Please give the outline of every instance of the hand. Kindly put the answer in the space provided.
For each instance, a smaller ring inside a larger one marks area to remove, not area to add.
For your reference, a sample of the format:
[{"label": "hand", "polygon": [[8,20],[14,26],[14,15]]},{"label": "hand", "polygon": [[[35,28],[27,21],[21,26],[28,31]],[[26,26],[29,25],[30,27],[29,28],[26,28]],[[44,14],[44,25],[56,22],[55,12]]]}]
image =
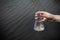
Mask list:
[{"label": "hand", "polygon": [[[38,11],[35,13],[35,20],[39,20],[39,21],[53,21],[54,15],[50,13],[44,11]],[[38,17],[40,18],[38,19]],[[40,19],[40,20],[39,19]]]}]

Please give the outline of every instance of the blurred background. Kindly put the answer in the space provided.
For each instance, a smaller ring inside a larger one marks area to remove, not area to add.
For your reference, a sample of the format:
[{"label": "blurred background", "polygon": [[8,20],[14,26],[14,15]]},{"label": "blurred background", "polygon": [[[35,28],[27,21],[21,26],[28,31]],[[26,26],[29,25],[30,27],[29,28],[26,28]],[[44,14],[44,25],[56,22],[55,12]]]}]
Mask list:
[{"label": "blurred background", "polygon": [[34,13],[37,11],[45,11],[49,12],[53,14],[57,14],[60,15],[60,0],[0,0],[0,40],[59,40],[60,36],[60,23],[52,22],[44,22],[45,28],[45,30],[43,31],[38,32],[33,29],[34,27]]}]

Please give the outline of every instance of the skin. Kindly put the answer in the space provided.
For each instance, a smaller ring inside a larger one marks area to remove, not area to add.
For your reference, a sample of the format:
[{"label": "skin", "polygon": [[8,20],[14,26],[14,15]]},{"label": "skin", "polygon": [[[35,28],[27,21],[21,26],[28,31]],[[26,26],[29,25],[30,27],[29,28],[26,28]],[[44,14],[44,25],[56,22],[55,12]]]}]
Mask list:
[{"label": "skin", "polygon": [[[44,21],[51,21],[51,22],[60,22],[60,15],[51,14],[52,13],[46,12],[46,11],[37,11],[37,12],[35,12],[35,20],[39,20],[40,22],[44,22]],[[38,17],[41,17],[38,19]],[[40,20],[39,19],[40,19]]]}]

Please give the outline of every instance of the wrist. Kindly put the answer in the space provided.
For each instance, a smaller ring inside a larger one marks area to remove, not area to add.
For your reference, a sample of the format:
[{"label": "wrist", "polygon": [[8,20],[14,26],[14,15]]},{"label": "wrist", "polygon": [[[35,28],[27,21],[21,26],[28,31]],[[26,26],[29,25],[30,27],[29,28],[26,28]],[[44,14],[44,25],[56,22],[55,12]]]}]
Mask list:
[{"label": "wrist", "polygon": [[53,21],[56,22],[57,20],[56,16],[57,17],[58,16],[53,14]]}]

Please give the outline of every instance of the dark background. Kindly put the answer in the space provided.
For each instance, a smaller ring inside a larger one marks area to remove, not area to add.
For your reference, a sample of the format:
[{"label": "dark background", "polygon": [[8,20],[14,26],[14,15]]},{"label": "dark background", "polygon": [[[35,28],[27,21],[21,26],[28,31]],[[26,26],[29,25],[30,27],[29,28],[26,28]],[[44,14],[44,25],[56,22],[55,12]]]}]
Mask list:
[{"label": "dark background", "polygon": [[40,10],[41,11],[45,11],[49,12],[53,14],[57,14],[60,15],[60,0],[0,0],[0,40],[59,40],[60,36],[60,23],[52,22],[46,22],[44,23],[45,27],[45,30],[40,32],[33,31],[35,30],[33,29],[34,27],[34,14],[35,12]]}]

